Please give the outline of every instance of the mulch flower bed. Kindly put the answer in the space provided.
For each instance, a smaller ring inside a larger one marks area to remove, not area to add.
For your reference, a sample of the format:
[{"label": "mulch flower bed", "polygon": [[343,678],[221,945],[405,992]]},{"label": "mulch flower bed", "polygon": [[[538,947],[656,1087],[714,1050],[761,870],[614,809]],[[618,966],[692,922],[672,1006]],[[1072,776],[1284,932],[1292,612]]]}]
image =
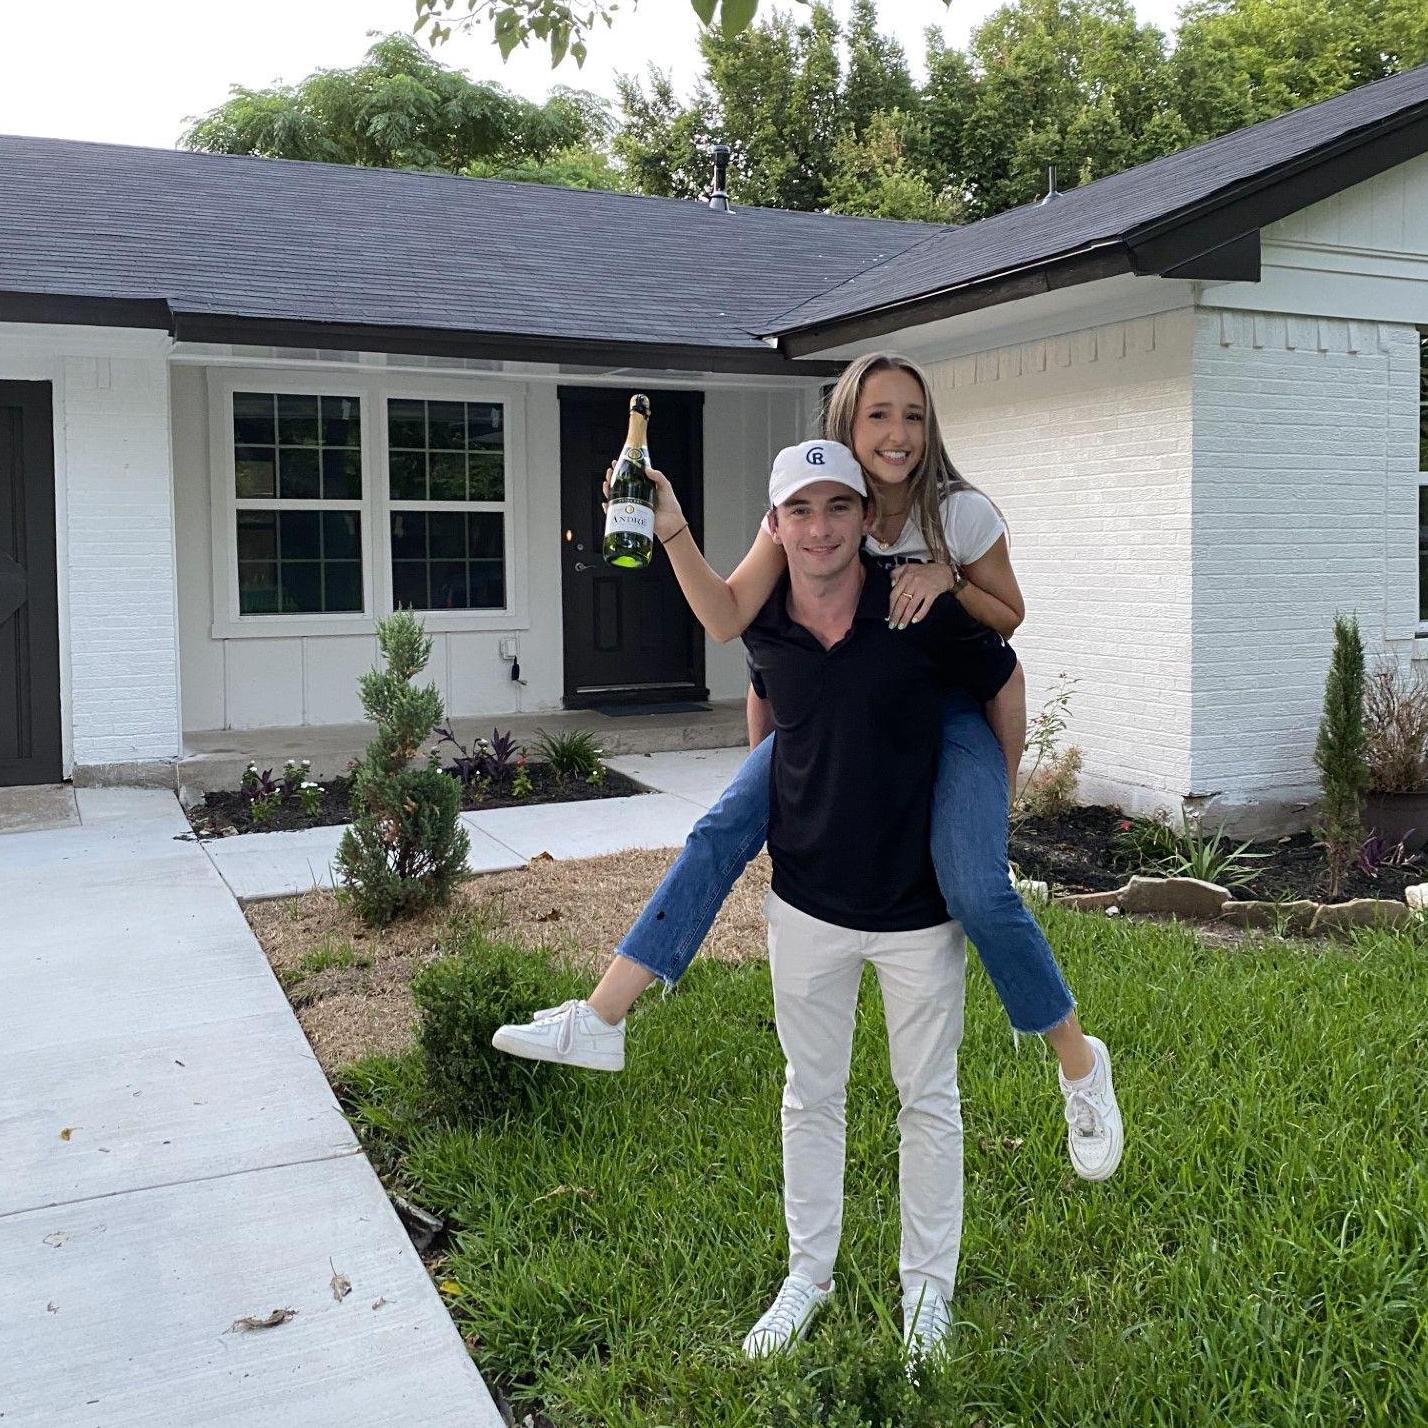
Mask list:
[{"label": "mulch flower bed", "polygon": [[[351,778],[339,776],[326,781],[315,812],[311,814],[294,799],[287,799],[263,820],[254,819],[251,799],[241,791],[208,792],[203,803],[187,810],[190,824],[201,839],[241,834],[297,830],[350,823],[355,816],[350,803]],[[533,761],[526,766],[531,788],[523,798],[512,795],[509,779],[482,789],[476,783],[463,785],[462,810],[481,811],[524,806],[624,797],[650,792],[625,775],[607,767],[603,781],[594,785],[581,778],[558,779],[546,764]]]},{"label": "mulch flower bed", "polygon": [[[1117,835],[1127,815],[1107,807],[1082,807],[1057,816],[1025,819],[1013,835],[1009,854],[1021,877],[1048,882],[1054,888],[1071,892],[1111,891],[1120,888],[1132,874],[1154,874],[1157,870],[1138,865],[1117,846]],[[1238,873],[1227,885],[1235,898],[1264,900],[1293,899],[1327,901],[1325,857],[1309,832],[1253,843],[1246,851],[1269,856],[1252,864],[1252,871]],[[1428,859],[1420,854],[1410,866],[1381,864],[1373,877],[1352,866],[1341,885],[1337,902],[1360,898],[1381,898],[1402,901],[1405,888],[1428,880]]]}]

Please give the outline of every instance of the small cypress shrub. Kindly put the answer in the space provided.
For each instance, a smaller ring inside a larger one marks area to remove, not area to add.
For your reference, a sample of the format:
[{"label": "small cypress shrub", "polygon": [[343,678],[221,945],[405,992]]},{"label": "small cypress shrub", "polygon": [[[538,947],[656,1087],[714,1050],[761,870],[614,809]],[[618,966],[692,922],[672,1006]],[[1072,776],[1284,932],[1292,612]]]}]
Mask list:
[{"label": "small cypress shrub", "polygon": [[1322,795],[1314,831],[1324,848],[1328,863],[1328,896],[1338,897],[1344,875],[1363,843],[1362,800],[1370,782],[1364,717],[1365,663],[1363,644],[1356,618],[1339,615],[1335,618],[1333,647],[1314,759],[1320,773]]},{"label": "small cypress shrub", "polygon": [[336,866],[360,916],[374,927],[447,901],[456,882],[463,876],[470,839],[459,821],[461,791],[458,781],[441,771],[434,751],[423,764],[413,761],[444,716],[442,699],[434,684],[417,687],[411,682],[426,666],[433,644],[411,612],[400,611],[378,623],[377,636],[386,669],[368,671],[358,683],[363,707],[378,730],[354,776],[351,797],[356,818],[339,845]]},{"label": "small cypress shrub", "polygon": [[493,941],[476,931],[455,951],[423,967],[409,984],[419,1013],[417,1038],[431,1091],[449,1112],[467,1121],[487,1119],[529,1105],[539,1084],[534,1064],[494,1050],[490,1041],[499,1025],[528,1018],[535,1007],[556,1004],[568,997],[579,995],[577,978],[557,972],[548,955]]}]

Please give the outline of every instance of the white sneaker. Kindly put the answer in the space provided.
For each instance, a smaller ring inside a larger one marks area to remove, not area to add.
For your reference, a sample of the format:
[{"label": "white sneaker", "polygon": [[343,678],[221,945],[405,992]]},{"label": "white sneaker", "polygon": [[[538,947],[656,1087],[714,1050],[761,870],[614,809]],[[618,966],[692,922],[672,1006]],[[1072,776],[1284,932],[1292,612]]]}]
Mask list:
[{"label": "white sneaker", "polygon": [[1064,1076],[1057,1074],[1066,1101],[1065,1110],[1070,1158],[1077,1175],[1089,1181],[1104,1181],[1112,1175],[1120,1163],[1124,1142],[1123,1123],[1114,1092],[1109,1054],[1103,1042],[1094,1037],[1087,1037],[1097,1057],[1091,1085],[1083,1090],[1069,1087]]},{"label": "white sneaker", "polygon": [[916,1294],[905,1294],[903,1300],[903,1338],[911,1357],[921,1359],[934,1352],[949,1336],[952,1326],[952,1318],[948,1302],[941,1293],[929,1287],[925,1287]]},{"label": "white sneaker", "polygon": [[625,1020],[611,1027],[584,1000],[570,1000],[557,1007],[539,1010],[529,1023],[503,1025],[493,1035],[491,1044],[496,1049],[517,1057],[616,1073],[624,1068]]},{"label": "white sneaker", "polygon": [[812,1319],[834,1292],[833,1281],[827,1291],[798,1274],[790,1274],[785,1280],[773,1302],[748,1333],[743,1342],[743,1352],[748,1358],[757,1359],[783,1350],[805,1337]]}]

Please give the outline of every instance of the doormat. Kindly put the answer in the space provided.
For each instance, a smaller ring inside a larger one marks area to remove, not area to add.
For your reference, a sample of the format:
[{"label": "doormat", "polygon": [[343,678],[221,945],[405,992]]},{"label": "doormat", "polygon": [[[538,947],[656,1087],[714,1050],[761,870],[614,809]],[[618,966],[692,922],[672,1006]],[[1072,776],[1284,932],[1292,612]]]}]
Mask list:
[{"label": "doormat", "polygon": [[667,703],[621,704],[599,706],[598,712],[608,717],[617,718],[664,714],[703,712],[712,712],[712,704],[697,702],[665,702]]}]

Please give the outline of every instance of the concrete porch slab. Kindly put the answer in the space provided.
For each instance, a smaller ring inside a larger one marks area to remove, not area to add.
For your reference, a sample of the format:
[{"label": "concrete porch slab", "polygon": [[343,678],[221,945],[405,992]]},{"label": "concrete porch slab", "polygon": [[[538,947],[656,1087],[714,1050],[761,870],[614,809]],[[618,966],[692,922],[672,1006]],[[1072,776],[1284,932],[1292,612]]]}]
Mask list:
[{"label": "concrete porch slab", "polygon": [[544,852],[561,859],[589,857],[630,848],[659,848],[680,846],[703,810],[698,804],[672,794],[652,794],[632,797],[499,810],[465,815],[479,828],[528,859]]},{"label": "concrete porch slab", "polygon": [[662,752],[614,757],[607,760],[609,766],[648,787],[688,799],[704,809],[711,807],[723,793],[748,755],[747,744],[734,747],[696,751]]},{"label": "concrete porch slab", "polygon": [[[256,1423],[473,1425],[498,1428],[503,1421],[371,1168],[354,1154],[0,1217],[0,1343],[0,1408],[6,1428],[86,1428],[122,1424],[203,1424],[207,1428],[249,1428]],[[268,1316],[275,1308],[297,1311],[292,1319],[268,1330],[234,1330],[238,1318]],[[350,1280],[351,1292],[339,1302],[330,1286],[335,1271]]]},{"label": "concrete porch slab", "polygon": [[80,821],[74,791],[66,784],[0,787],[0,835],[18,832],[29,832],[75,825]]}]

